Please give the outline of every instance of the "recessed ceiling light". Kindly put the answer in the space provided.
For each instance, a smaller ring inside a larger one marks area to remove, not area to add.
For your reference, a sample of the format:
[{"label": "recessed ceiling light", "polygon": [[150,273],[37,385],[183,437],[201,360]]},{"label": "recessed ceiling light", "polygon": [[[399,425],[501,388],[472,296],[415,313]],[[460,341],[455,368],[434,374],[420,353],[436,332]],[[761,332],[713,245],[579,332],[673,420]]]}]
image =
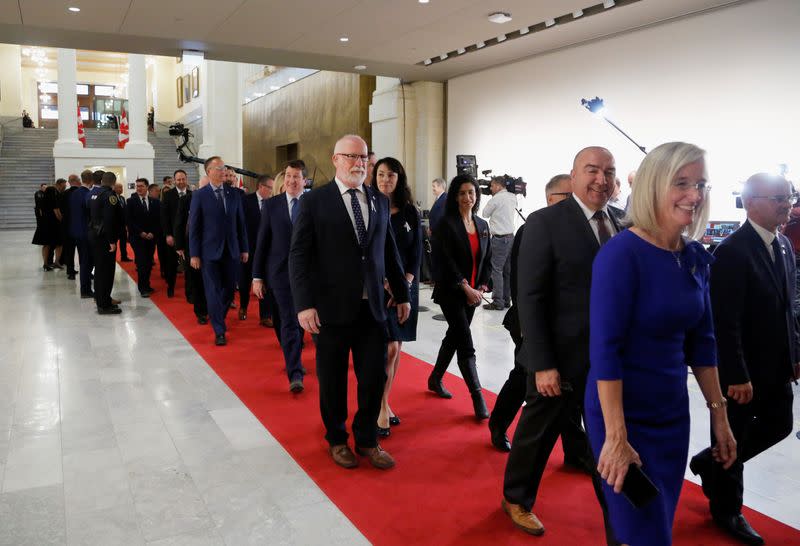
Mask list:
[{"label": "recessed ceiling light", "polygon": [[485,42],[481,41],[480,41],[476,43],[476,48],[480,49],[481,48],[485,47]]},{"label": "recessed ceiling light", "polygon": [[274,91],[280,89],[280,86],[275,85],[271,85],[273,86],[270,86],[270,89]]},{"label": "recessed ceiling light", "polygon": [[296,78],[292,77],[291,77],[287,80],[291,83],[292,83],[296,82]]},{"label": "recessed ceiling light", "polygon": [[459,48],[456,50],[458,55],[464,54],[466,51],[466,49],[464,48]]},{"label": "recessed ceiling light", "polygon": [[577,10],[572,13],[573,17],[574,18],[578,18],[582,16],[583,14],[583,10],[579,10],[581,9]]},{"label": "recessed ceiling light", "polygon": [[519,30],[519,34],[522,35],[529,33],[529,27],[523,27],[523,28]]},{"label": "recessed ceiling light", "polygon": [[344,43],[345,42],[349,42],[349,38],[345,36],[343,36],[339,38],[339,41]]},{"label": "recessed ceiling light", "polygon": [[555,25],[556,23],[557,22],[553,19],[549,19],[545,21],[546,28],[547,27],[551,27]]},{"label": "recessed ceiling light", "polygon": [[603,8],[608,9],[615,6],[615,0],[604,0],[603,4]]},{"label": "recessed ceiling light", "polygon": [[430,0],[418,0],[420,4],[428,4]]},{"label": "recessed ceiling light", "polygon": [[367,68],[366,65],[355,65],[354,68],[356,70],[364,70]]},{"label": "recessed ceiling light", "polygon": [[512,20],[511,14],[503,12],[495,12],[488,16],[489,21],[494,23],[501,24],[508,22]]},{"label": "recessed ceiling light", "polygon": [[424,65],[427,66],[433,63],[431,59],[425,59],[423,62]]},{"label": "recessed ceiling light", "polygon": [[439,55],[440,60],[444,61],[445,60],[448,58],[448,54],[446,53]]},{"label": "recessed ceiling light", "polygon": [[68,11],[75,13],[79,12],[82,10],[78,7],[70,6],[72,7],[68,7]]},{"label": "recessed ceiling light", "polygon": [[502,42],[506,40],[506,36],[505,34],[501,34],[496,38],[498,43]]}]

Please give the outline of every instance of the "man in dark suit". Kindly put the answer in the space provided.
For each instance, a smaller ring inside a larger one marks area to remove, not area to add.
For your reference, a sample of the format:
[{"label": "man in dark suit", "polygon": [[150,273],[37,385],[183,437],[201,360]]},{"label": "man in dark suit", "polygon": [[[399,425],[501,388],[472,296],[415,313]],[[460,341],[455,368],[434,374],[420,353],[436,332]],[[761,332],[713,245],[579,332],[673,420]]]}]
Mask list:
[{"label": "man in dark suit", "polygon": [[356,452],[368,458],[373,466],[383,469],[394,467],[393,458],[378,445],[376,425],[386,378],[387,337],[385,327],[384,278],[388,279],[397,307],[389,312],[396,312],[402,324],[410,314],[409,292],[390,225],[389,200],[374,189],[364,185],[367,163],[367,143],[356,135],[347,135],[336,143],[332,159],[336,172],[335,180],[303,196],[294,226],[289,261],[290,287],[299,324],[308,332],[316,335],[316,362],[320,393],[320,408],[332,459],[346,469],[357,466],[358,461],[346,442],[348,356],[352,352],[354,370],[358,381],[358,410],[353,421]]},{"label": "man in dark suit", "polygon": [[[270,175],[263,175],[257,179],[256,191],[244,197],[243,202],[245,222],[247,228],[248,240],[253,248],[253,257],[256,251],[254,246],[257,240],[263,211],[267,201],[272,195],[274,180]],[[238,284],[239,294],[239,320],[246,320],[250,298],[251,288],[253,284],[253,258],[241,266]],[[265,297],[258,299],[259,313],[259,320],[262,325],[270,316],[269,299]],[[289,242],[287,240],[287,252]]]},{"label": "man in dark suit", "polygon": [[189,191],[187,187],[188,177],[184,170],[180,169],[173,172],[175,187],[165,190],[162,194],[160,213],[160,222],[162,234],[164,238],[164,262],[165,278],[167,285],[167,297],[172,299],[177,276],[177,268],[178,262],[174,232],[174,226],[180,199]]},{"label": "man in dark suit", "polygon": [[795,297],[796,266],[791,241],[778,231],[779,226],[787,222],[792,204],[797,197],[788,181],[781,177],[762,173],[751,176],[745,183],[742,198],[748,220],[716,248],[711,269],[711,298],[718,354],[718,370],[723,391],[726,395],[728,420],[737,443],[737,458],[728,470],[712,459],[716,437],[711,433],[711,446],[692,458],[689,468],[701,477],[704,492],[709,499],[713,520],[722,528],[745,544],[763,544],[763,540],[741,514],[743,494],[743,464],[787,437],[793,428],[791,381],[800,378],[800,337],[796,320]]},{"label": "man in dark suit", "polygon": [[[177,254],[184,263],[189,255],[189,237],[188,222],[193,192],[187,190],[179,200],[173,230],[173,235]],[[201,270],[186,266],[184,274],[187,291],[186,296],[188,302],[192,304],[198,323],[204,325],[208,323],[208,311],[205,296],[204,287]],[[199,182],[199,189],[209,184],[208,176],[203,176]]]},{"label": "man in dark suit", "polygon": [[212,156],[205,161],[205,168],[211,183],[193,194],[189,217],[190,266],[202,272],[209,315],[215,335],[215,344],[221,346],[227,344],[225,318],[232,301],[240,263],[248,261],[248,242],[243,210],[241,193],[223,184],[226,168],[220,156]]},{"label": "man in dark suit", "polygon": [[296,222],[305,179],[305,165],[295,160],[285,165],[283,185],[285,192],[263,202],[262,216],[255,250],[253,268],[253,285],[255,294],[264,301],[268,297],[266,287],[270,288],[277,305],[273,310],[280,318],[280,341],[284,356],[286,370],[292,392],[297,393],[304,391],[304,372],[301,362],[302,341],[304,333],[297,319],[289,279],[289,254],[294,222]]},{"label": "man in dark suit", "polygon": [[81,174],[81,186],[69,196],[69,214],[68,219],[70,235],[74,242],[78,253],[79,265],[80,294],[83,299],[93,298],[91,273],[93,268],[93,262],[88,237],[88,200],[92,183],[92,172],[85,169]]},{"label": "man in dark suit", "polygon": [[69,185],[61,195],[59,202],[59,207],[62,215],[61,226],[63,237],[63,242],[61,258],[61,263],[66,267],[68,279],[73,280],[76,278],[77,272],[75,268],[75,257],[76,243],[71,234],[71,227],[70,229],[71,217],[70,196],[81,187],[80,176],[71,173],[68,178]]},{"label": "man in dark suit", "polygon": [[[608,198],[616,173],[614,158],[607,149],[589,146],[575,156],[572,172],[572,196],[555,205],[533,212],[527,219],[520,249],[517,275],[518,311],[524,347],[518,357],[528,370],[526,401],[513,440],[505,472],[503,507],[516,525],[526,532],[536,535],[544,533],[544,527],[532,511],[544,469],[559,434],[566,427],[571,416],[582,410],[584,390],[589,367],[589,310],[592,262],[601,245],[620,229],[607,209]],[[592,460],[588,441],[584,435],[582,450],[585,459]],[[603,508],[604,503],[596,471],[594,485]]]},{"label": "man in dark suit", "polygon": [[148,298],[154,291],[150,283],[151,272],[153,267],[153,257],[157,238],[160,232],[160,204],[158,200],[150,199],[148,192],[148,180],[140,177],[136,182],[136,194],[128,199],[125,207],[126,221],[128,228],[129,238],[134,251],[137,274],[138,289],[142,297]]},{"label": "man in dark suit", "polygon": [[447,185],[444,179],[440,178],[437,178],[432,181],[432,190],[434,194],[434,202],[429,213],[429,236],[434,231],[435,227],[444,215],[444,209],[446,198],[446,191]]},{"label": "man in dark suit", "polygon": [[[127,229],[123,229],[121,232],[121,236],[118,242],[120,258],[120,261],[125,262],[133,261],[128,257],[128,248],[127,250],[128,242]],[[115,185],[114,190],[124,211],[127,203],[123,195],[124,189],[122,183],[118,182]],[[123,216],[127,218],[127,214]]]}]

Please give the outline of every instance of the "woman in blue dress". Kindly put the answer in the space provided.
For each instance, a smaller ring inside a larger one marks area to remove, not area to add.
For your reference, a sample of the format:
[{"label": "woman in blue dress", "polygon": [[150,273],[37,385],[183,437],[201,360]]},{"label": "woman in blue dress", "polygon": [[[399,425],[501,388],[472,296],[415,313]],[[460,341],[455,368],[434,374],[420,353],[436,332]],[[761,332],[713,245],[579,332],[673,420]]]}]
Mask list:
[{"label": "woman in blue dress", "polygon": [[[612,238],[598,253],[593,266],[590,315],[590,370],[585,396],[586,428],[603,483],[611,525],[617,540],[630,546],[658,546],[671,544],[672,526],[687,462],[690,423],[687,381],[690,366],[710,409],[712,427],[718,441],[717,460],[730,467],[736,456],[735,442],[728,423],[716,367],[716,352],[709,293],[709,265],[713,259],[698,241],[690,240],[704,231],[708,215],[708,204],[704,151],[693,145],[675,142],[659,146],[647,155],[637,172],[628,215],[633,227]],[[637,509],[620,493],[630,464],[637,464],[659,489],[658,497]]]}]

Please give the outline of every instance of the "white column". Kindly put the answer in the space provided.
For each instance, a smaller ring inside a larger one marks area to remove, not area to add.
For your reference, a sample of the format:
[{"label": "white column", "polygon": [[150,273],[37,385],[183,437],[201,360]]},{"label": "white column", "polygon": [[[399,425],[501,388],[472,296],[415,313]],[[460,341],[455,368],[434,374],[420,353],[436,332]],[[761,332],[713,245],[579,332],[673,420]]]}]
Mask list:
[{"label": "white column", "polygon": [[58,75],[58,138],[54,145],[54,154],[62,153],[82,148],[82,144],[78,141],[77,126],[78,117],[77,112],[76,77],[76,51],[72,49],[58,49],[57,53]]},{"label": "white column", "polygon": [[416,154],[415,177],[410,183],[416,200],[420,202],[425,209],[429,209],[433,202],[433,196],[431,182],[435,178],[444,176],[444,84],[437,82],[420,81],[410,85],[414,90],[416,102]]},{"label": "white column", "polygon": [[147,103],[146,75],[145,56],[140,54],[128,54],[128,109],[129,141],[125,149],[133,153],[146,152],[152,153],[153,149],[147,139],[146,109]]},{"label": "white column", "polygon": [[[242,164],[242,110],[239,73],[237,63],[218,61],[206,61],[200,70],[203,124],[202,130],[203,142],[199,147],[198,154],[200,158],[207,158],[214,155],[221,156],[227,165],[248,168]],[[201,176],[205,174],[203,167],[199,165],[199,172]]]}]

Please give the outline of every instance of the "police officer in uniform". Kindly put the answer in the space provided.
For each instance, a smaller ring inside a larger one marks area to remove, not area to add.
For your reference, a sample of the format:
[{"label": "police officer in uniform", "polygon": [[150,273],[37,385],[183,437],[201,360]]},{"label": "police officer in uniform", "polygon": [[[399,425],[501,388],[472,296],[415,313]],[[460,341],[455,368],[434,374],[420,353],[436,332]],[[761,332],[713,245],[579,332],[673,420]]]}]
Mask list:
[{"label": "police officer in uniform", "polygon": [[111,172],[105,172],[102,177],[102,186],[99,192],[91,196],[90,203],[89,239],[92,246],[95,263],[95,273],[94,286],[95,298],[98,314],[104,315],[117,314],[121,313],[121,309],[112,302],[111,294],[114,278],[117,242],[124,227],[123,210],[119,198],[113,190],[116,180],[116,175]]}]

